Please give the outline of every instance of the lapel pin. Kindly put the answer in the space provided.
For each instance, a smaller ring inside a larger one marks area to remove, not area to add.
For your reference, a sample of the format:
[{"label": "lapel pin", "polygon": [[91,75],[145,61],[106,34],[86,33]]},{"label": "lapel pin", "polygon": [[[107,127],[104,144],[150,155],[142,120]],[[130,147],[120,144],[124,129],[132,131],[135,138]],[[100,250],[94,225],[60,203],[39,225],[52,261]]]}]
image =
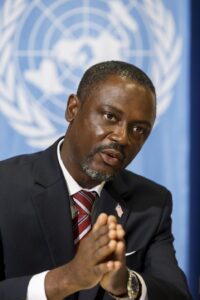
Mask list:
[{"label": "lapel pin", "polygon": [[123,214],[123,211],[121,205],[118,203],[115,209],[117,214],[120,219]]}]

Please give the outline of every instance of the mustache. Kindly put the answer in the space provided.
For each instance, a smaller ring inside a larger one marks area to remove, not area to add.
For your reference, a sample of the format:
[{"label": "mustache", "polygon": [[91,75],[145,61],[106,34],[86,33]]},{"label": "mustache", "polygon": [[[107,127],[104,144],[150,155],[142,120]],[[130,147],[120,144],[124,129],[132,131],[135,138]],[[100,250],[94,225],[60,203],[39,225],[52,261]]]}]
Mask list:
[{"label": "mustache", "polygon": [[104,150],[115,150],[119,152],[121,157],[122,162],[126,157],[124,151],[124,146],[115,142],[112,143],[111,143],[107,145],[103,145],[96,147],[92,154],[90,155],[92,156],[98,153],[103,151]]}]

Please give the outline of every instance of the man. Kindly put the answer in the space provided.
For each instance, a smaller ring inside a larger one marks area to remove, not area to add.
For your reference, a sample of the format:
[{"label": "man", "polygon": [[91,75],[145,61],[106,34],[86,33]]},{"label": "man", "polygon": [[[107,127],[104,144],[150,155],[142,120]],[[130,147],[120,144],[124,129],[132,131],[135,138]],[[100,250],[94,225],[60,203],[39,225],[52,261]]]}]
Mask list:
[{"label": "man", "polygon": [[[105,300],[114,299],[182,300],[191,299],[184,275],[178,266],[175,258],[171,228],[171,195],[165,188],[140,176],[124,170],[140,150],[151,132],[156,116],[156,98],[154,86],[147,75],[133,65],[117,61],[98,63],[86,71],[79,85],[77,93],[69,96],[65,117],[69,124],[65,137],[43,152],[30,155],[24,155],[2,162],[0,168],[0,280],[0,300],[7,300],[43,300],[79,299],[86,300],[101,299]],[[90,216],[93,224],[91,229]]]}]

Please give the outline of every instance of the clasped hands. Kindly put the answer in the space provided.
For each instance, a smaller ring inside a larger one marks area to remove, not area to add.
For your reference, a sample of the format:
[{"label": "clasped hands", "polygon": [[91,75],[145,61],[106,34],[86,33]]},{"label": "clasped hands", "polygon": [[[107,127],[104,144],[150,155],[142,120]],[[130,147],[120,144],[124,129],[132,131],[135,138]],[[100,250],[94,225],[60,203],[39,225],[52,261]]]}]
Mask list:
[{"label": "clasped hands", "polygon": [[125,232],[121,225],[117,223],[117,220],[115,216],[109,216],[103,213],[97,218],[97,220],[89,234],[80,241],[76,254],[72,260],[67,264],[51,271],[47,274],[45,282],[45,287],[47,299],[52,300],[59,300],[69,295],[78,291],[91,288],[99,283],[104,290],[117,296],[119,296],[127,293],[126,289],[127,285],[128,273],[125,262],[125,244],[124,240]]},{"label": "clasped hands", "polygon": [[75,271],[81,275],[78,279],[82,286],[82,289],[91,288],[98,283],[107,291],[116,295],[121,295],[126,293],[127,276],[128,275],[125,263],[125,247],[124,238],[125,232],[121,225],[117,223],[116,217],[107,215],[103,213],[99,216],[90,233],[90,234],[81,241],[77,254],[74,259],[75,265],[79,268]]}]

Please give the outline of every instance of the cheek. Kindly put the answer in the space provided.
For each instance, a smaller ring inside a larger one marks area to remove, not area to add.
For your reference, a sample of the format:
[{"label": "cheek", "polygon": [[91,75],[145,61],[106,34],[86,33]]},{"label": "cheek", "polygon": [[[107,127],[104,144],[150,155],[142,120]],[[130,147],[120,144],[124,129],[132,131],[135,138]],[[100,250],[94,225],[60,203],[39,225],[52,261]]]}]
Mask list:
[{"label": "cheek", "polygon": [[100,146],[102,141],[104,138],[105,134],[105,130],[98,124],[89,120],[83,123],[82,126],[79,131],[79,137],[78,142],[82,149],[81,152],[84,155],[88,155],[94,152],[97,146],[98,147]]},{"label": "cheek", "polygon": [[93,128],[93,130],[96,136],[98,137],[99,136],[103,136],[105,134],[105,130],[102,126],[98,125],[94,125]]},{"label": "cheek", "polygon": [[99,137],[104,137],[107,133],[109,131],[108,129],[99,117],[98,115],[94,115],[93,117],[92,115],[90,119],[88,119],[88,130],[90,131],[93,136],[94,137],[101,138]]},{"label": "cheek", "polygon": [[135,158],[142,147],[143,146],[143,142],[142,144],[140,143],[135,142],[128,150],[127,148],[126,156],[127,154],[126,158],[127,156],[127,164],[128,164]]}]

